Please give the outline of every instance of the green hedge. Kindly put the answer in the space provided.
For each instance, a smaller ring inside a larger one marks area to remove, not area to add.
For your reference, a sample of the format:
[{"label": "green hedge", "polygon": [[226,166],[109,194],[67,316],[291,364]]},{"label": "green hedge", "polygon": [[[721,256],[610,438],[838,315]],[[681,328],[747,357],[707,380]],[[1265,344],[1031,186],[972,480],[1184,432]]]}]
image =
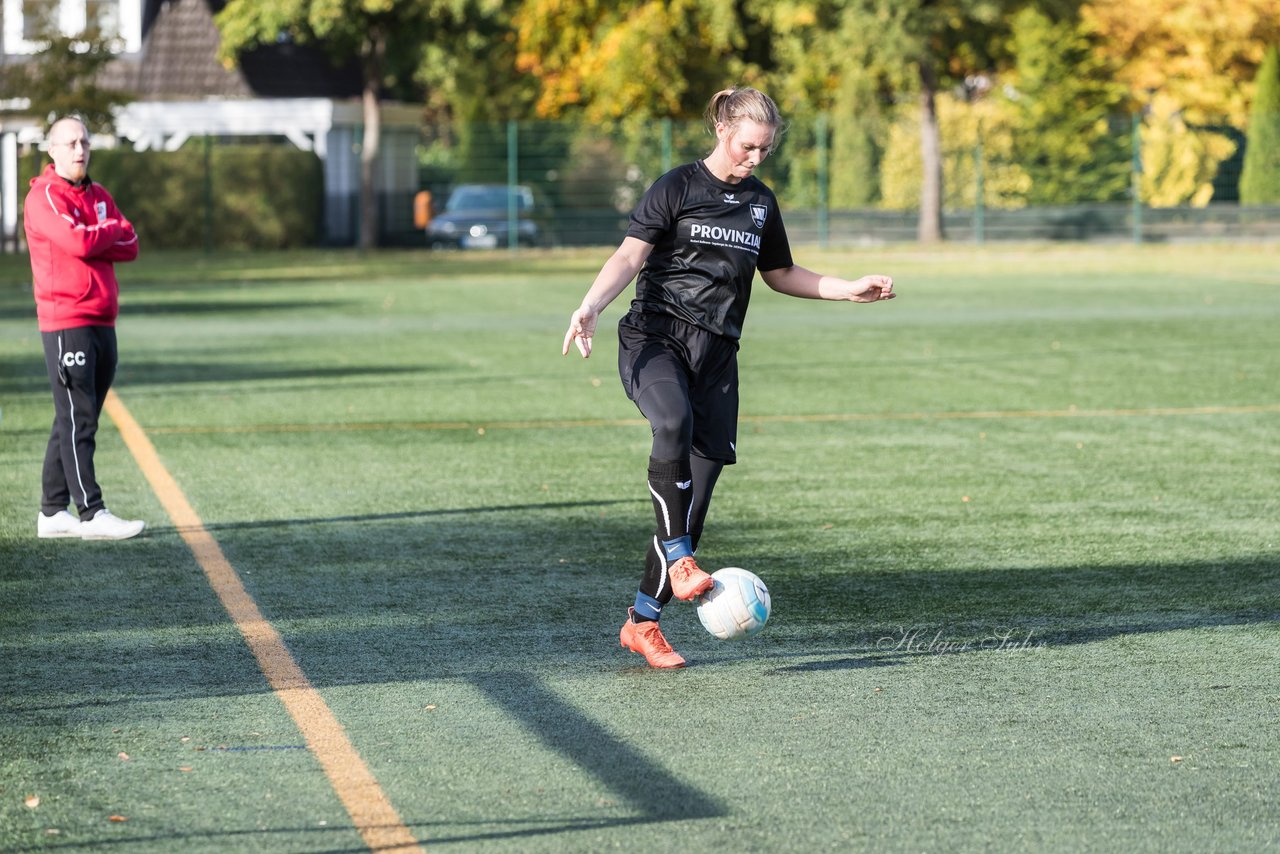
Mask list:
[{"label": "green hedge", "polygon": [[201,140],[193,140],[176,152],[136,152],[128,149],[94,150],[90,175],[110,191],[124,214],[136,225],[142,247],[196,249],[208,246],[231,250],[294,248],[318,243],[323,205],[323,166],[315,154],[280,145],[215,145],[207,153]]}]

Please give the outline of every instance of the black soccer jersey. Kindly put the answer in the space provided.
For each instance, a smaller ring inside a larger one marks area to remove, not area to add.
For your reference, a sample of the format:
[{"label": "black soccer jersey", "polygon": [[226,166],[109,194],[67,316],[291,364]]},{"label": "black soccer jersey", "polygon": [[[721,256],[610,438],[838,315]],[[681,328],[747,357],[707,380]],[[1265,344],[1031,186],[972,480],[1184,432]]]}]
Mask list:
[{"label": "black soccer jersey", "polygon": [[627,235],[655,246],[638,276],[632,311],[672,315],[705,330],[736,340],[740,338],[756,269],[767,271],[792,266],[792,256],[775,195],[760,181],[752,176],[734,185],[715,178],[700,160],[675,168],[658,179],[648,190],[632,215]]}]

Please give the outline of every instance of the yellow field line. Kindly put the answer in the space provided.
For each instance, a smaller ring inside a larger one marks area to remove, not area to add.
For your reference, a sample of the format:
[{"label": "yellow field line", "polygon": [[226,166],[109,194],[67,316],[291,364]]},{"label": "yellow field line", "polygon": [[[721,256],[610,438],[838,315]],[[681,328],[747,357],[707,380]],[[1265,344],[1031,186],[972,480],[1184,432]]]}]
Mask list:
[{"label": "yellow field line", "polygon": [[254,654],[267,681],[298,726],[366,844],[374,851],[425,851],[410,832],[347,737],[345,731],[288,650],[276,629],[266,620],[234,569],[158,456],[155,447],[113,390],[104,405],[148,482],[206,576],[209,583]]},{"label": "yellow field line", "polygon": [[[1146,417],[1280,413],[1280,403],[1260,405],[1086,409],[1077,408],[1033,410],[952,411],[893,413],[852,413],[740,416],[739,421],[745,423],[817,423],[840,422],[1011,419]],[[646,420],[639,418],[612,419],[538,420],[478,422],[449,421],[431,422],[376,422],[158,427],[152,428],[152,434],[211,434],[380,431],[385,430],[429,431],[462,431],[552,429],[635,426],[646,425]]]}]

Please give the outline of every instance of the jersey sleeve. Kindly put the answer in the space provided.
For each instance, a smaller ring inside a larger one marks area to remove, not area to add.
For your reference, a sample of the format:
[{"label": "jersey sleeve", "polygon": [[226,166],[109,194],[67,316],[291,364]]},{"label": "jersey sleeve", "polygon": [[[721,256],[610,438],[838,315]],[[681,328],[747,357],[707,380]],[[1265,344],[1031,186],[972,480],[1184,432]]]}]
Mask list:
[{"label": "jersey sleeve", "polygon": [[650,244],[656,244],[673,229],[676,221],[676,213],[679,209],[682,183],[678,178],[676,171],[672,171],[656,180],[645,193],[632,214],[626,236],[636,238]]},{"label": "jersey sleeve", "polygon": [[766,222],[761,241],[761,249],[757,263],[757,269],[762,272],[794,266],[786,230],[775,198],[772,203],[773,213]]}]

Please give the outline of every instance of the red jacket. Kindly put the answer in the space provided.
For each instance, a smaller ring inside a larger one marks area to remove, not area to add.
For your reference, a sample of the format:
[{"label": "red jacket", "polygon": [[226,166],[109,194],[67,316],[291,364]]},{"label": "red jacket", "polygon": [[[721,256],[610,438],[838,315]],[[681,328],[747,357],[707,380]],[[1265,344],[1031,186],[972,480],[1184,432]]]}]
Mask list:
[{"label": "red jacket", "polygon": [[99,185],[87,180],[77,187],[57,175],[51,163],[33,180],[24,205],[24,224],[30,257],[39,327],[42,332],[89,326],[114,326],[118,311],[118,286],[113,263],[133,261],[139,252],[134,226],[123,217],[109,193]]}]

